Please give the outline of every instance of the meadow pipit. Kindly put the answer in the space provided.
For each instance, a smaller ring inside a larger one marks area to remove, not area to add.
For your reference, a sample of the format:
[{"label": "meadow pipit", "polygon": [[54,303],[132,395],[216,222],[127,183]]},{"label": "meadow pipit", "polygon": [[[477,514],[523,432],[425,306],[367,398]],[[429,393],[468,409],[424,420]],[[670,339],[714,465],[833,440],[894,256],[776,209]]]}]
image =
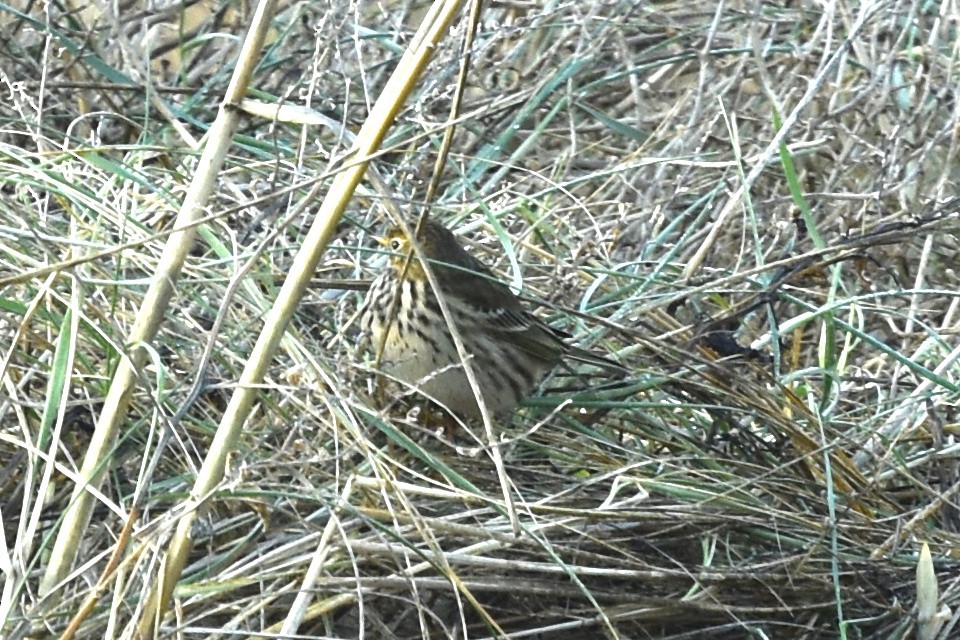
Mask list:
[{"label": "meadow pipit", "polygon": [[389,262],[368,292],[361,311],[361,327],[380,354],[380,371],[411,385],[462,419],[473,419],[480,416],[475,390],[471,387],[437,298],[442,295],[463,343],[485,405],[492,416],[507,416],[564,357],[584,362],[623,374],[623,367],[608,359],[566,343],[567,334],[552,328],[524,309],[518,297],[506,286],[495,279],[487,267],[465,251],[452,232],[437,222],[424,220],[417,242],[435,277],[439,291],[433,290],[421,262],[414,252],[404,273],[404,266],[413,249],[408,235],[398,226],[391,227],[380,242],[391,251]]}]

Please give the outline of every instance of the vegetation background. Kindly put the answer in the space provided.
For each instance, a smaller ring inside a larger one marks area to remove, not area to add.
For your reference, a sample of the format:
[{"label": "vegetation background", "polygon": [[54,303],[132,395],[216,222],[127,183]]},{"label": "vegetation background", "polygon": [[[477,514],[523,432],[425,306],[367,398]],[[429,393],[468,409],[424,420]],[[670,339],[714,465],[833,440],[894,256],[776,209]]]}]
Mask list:
[{"label": "vegetation background", "polygon": [[[952,2],[669,2],[488,0],[481,9],[460,116],[430,213],[450,226],[546,319],[628,366],[632,373],[618,384],[560,370],[501,432],[504,467],[497,469],[482,438],[437,434],[409,397],[381,409],[372,398],[370,354],[358,352],[351,317],[384,256],[373,240],[391,215],[419,216],[449,116],[469,21],[465,6],[402,110],[347,212],[286,335],[219,487],[191,527],[192,551],[159,636],[351,638],[949,638],[958,631],[958,397],[957,84],[960,8]],[[302,119],[244,116],[156,339],[149,344],[90,525],[82,530],[75,569],[48,594],[37,590],[104,399],[198,159],[198,147],[223,97],[252,8],[240,2],[82,4],[66,1],[0,3],[0,359],[0,637],[133,637],[174,528],[269,307],[317,210],[294,208],[331,178],[429,6],[426,2],[280,2],[248,95],[299,109]],[[935,561],[918,582],[918,559],[926,542]]]}]

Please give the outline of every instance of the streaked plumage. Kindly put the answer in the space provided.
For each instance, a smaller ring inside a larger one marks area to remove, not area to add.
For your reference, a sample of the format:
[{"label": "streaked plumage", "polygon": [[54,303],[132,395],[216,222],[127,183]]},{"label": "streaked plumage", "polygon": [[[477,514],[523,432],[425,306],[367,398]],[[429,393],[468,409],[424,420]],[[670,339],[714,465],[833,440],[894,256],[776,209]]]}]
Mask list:
[{"label": "streaked plumage", "polygon": [[[428,220],[424,222],[418,237],[420,249],[428,261],[466,349],[485,404],[491,415],[507,415],[535,388],[547,373],[566,356],[608,369],[622,370],[617,363],[567,344],[563,333],[547,325],[524,309],[518,297],[494,278],[486,267],[463,249],[452,232],[439,224]],[[402,228],[391,227],[382,242],[392,253],[389,264],[373,284],[365,300],[361,317],[361,329],[368,335],[375,350],[383,345],[380,368],[385,374],[411,384],[461,418],[470,419],[480,417],[479,408],[438,303],[422,266],[415,256],[410,260],[392,323],[390,313],[403,265],[412,248]]]}]

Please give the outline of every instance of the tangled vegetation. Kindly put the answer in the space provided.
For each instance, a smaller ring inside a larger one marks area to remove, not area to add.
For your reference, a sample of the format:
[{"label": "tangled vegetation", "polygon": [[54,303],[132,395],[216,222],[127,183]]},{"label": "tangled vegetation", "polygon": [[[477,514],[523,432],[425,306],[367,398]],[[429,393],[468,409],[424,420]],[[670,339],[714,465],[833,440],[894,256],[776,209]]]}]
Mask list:
[{"label": "tangled vegetation", "polygon": [[[245,94],[219,115],[243,115],[190,236],[173,232],[180,205],[196,196],[202,146],[218,143],[215,126],[252,14],[242,2],[122,5],[0,4],[0,143],[0,633],[1,637],[136,637],[154,624],[160,637],[473,638],[949,638],[958,634],[958,326],[958,65],[960,14],[954,5],[889,0],[862,3],[486,1],[472,24],[470,2],[461,7],[402,103],[355,193],[348,193],[307,291],[294,291],[288,325],[272,315],[339,180],[358,161],[349,151],[371,119],[431,3],[327,0],[276,5]],[[359,348],[354,317],[364,286],[384,261],[374,237],[397,214],[411,221],[425,211],[450,227],[545,319],[630,369],[622,381],[599,378],[586,369],[558,369],[510,422],[443,432],[411,394],[385,402],[375,397],[372,355]],[[103,473],[88,515],[71,520],[84,457]],[[173,595],[153,621],[150,596],[171,570]],[[125,362],[133,362],[131,392],[116,403],[109,394]],[[262,330],[285,329],[275,352],[256,362]],[[182,571],[171,569],[178,525],[189,538]],[[255,400],[247,414],[230,403],[245,388]],[[918,583],[918,563],[925,543],[934,562]],[[184,255],[183,269],[165,272],[172,251]],[[242,430],[225,436],[230,415],[241,417]],[[118,432],[101,431],[113,412]],[[214,490],[197,490],[207,471]]]}]

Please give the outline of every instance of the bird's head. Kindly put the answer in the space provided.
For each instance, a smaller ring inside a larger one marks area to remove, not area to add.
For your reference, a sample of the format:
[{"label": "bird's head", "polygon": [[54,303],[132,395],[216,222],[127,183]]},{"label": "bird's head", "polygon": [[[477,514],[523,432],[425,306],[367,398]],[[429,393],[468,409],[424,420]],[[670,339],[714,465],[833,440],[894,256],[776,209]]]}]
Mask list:
[{"label": "bird's head", "polygon": [[[457,269],[470,269],[474,264],[474,259],[465,252],[452,232],[437,222],[425,220],[421,226],[417,239],[421,253],[431,264],[433,269],[443,270],[445,265]],[[377,241],[390,252],[390,266],[397,271],[402,269],[408,255],[412,255],[406,276],[413,279],[425,278],[424,272],[415,252],[409,236],[400,225],[389,226],[386,234]],[[415,223],[410,223],[411,231],[416,227]]]}]

